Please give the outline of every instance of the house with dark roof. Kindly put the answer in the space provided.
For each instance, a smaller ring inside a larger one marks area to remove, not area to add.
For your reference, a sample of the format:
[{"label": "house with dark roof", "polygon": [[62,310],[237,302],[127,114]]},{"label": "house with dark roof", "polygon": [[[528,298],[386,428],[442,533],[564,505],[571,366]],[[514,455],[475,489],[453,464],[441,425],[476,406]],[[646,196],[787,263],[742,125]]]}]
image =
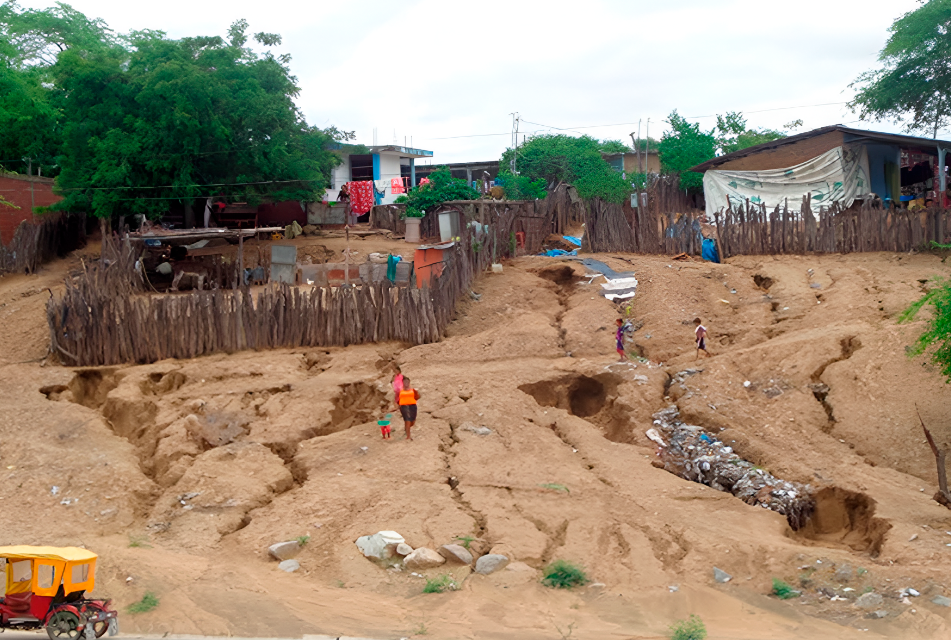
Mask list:
[{"label": "house with dark roof", "polygon": [[833,125],[754,146],[714,158],[690,169],[704,174],[703,182],[707,213],[711,215],[732,205],[763,204],[770,208],[785,204],[792,210],[799,210],[804,197],[808,195],[813,208],[838,204],[847,208],[857,201],[874,198],[903,207],[924,205],[931,201],[947,205],[947,176],[946,153],[951,147],[950,141],[855,129],[841,125]]}]

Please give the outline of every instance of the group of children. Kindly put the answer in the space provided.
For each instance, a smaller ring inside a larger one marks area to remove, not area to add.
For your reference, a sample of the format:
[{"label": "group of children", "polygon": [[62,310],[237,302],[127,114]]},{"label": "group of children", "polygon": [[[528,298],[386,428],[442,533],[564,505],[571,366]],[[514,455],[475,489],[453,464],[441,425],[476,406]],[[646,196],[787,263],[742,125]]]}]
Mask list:
[{"label": "group of children", "polygon": [[[630,322],[625,321],[622,317],[616,320],[617,327],[616,336],[616,349],[619,356],[619,362],[624,362],[628,360],[625,351],[625,338],[626,334],[632,332],[633,328]],[[697,351],[697,359],[699,359],[701,350],[706,358],[711,356],[706,347],[707,328],[702,324],[700,317],[694,319],[695,329],[695,343]]]},{"label": "group of children", "polygon": [[[404,422],[405,439],[412,441],[411,430],[416,421],[418,408],[417,403],[420,398],[419,392],[412,387],[410,379],[402,374],[398,368],[393,381],[394,397]],[[621,363],[627,360],[625,350],[625,338],[627,333],[632,332],[632,324],[619,317],[616,321],[617,326],[616,337],[616,349]],[[707,358],[711,355],[706,347],[707,328],[703,324],[699,317],[694,319],[695,329],[695,342],[698,360],[702,351]],[[391,432],[389,419],[391,414],[387,414],[386,419],[378,421],[383,439],[391,439]]]},{"label": "group of children", "polygon": [[[398,368],[394,378],[393,385],[395,400],[404,421],[405,439],[412,441],[411,430],[416,421],[418,408],[417,403],[420,397],[418,390],[414,389],[409,378],[404,376]],[[390,414],[386,414],[386,419],[378,421],[383,439],[391,439],[391,430],[389,424]]]}]

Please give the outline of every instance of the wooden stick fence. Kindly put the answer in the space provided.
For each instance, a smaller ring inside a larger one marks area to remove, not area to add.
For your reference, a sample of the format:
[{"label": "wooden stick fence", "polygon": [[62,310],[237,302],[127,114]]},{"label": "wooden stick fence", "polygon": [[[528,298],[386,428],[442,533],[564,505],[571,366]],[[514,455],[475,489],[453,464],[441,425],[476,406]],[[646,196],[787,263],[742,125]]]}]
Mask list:
[{"label": "wooden stick fence", "polygon": [[490,232],[477,243],[468,231],[448,255],[442,275],[434,279],[431,288],[400,288],[387,282],[330,288],[300,288],[274,284],[253,297],[248,288],[163,295],[145,293],[134,266],[136,257],[128,243],[117,244],[109,235],[104,241],[103,260],[67,281],[64,295],[47,303],[47,314],[52,351],[67,365],[88,366],[153,362],[168,358],[190,358],[218,352],[312,346],[337,346],[394,340],[415,344],[437,342],[453,316],[457,300],[468,291],[474,277],[488,267],[494,252],[498,257],[510,255],[509,235],[515,215],[511,211],[497,215],[490,223]]},{"label": "wooden stick fence", "polygon": [[16,229],[11,243],[6,247],[0,246],[0,272],[34,273],[40,265],[58,256],[62,256],[85,244],[85,216],[55,212],[44,214],[39,223],[24,221]]},{"label": "wooden stick fence", "polygon": [[734,255],[803,254],[812,252],[837,253],[884,251],[904,252],[928,248],[931,242],[947,243],[951,224],[951,212],[937,207],[913,210],[896,209],[866,202],[846,209],[834,203],[831,207],[820,207],[817,215],[813,211],[813,203],[807,194],[798,210],[789,208],[788,203],[770,209],[748,202],[715,214],[723,257]]}]

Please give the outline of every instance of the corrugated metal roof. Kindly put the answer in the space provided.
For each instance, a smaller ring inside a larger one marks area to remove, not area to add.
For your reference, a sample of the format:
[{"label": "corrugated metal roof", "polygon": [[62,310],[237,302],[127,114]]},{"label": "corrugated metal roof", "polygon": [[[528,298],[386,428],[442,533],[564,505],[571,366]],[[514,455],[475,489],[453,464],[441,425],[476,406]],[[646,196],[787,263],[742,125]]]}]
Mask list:
[{"label": "corrugated metal roof", "polygon": [[824,127],[800,134],[746,148],[732,153],[717,157],[693,167],[689,171],[702,172],[714,168],[727,162],[777,148],[836,131],[856,136],[858,138],[892,143],[929,149],[935,147],[935,155],[937,146],[951,148],[951,141],[856,129],[837,124]]}]

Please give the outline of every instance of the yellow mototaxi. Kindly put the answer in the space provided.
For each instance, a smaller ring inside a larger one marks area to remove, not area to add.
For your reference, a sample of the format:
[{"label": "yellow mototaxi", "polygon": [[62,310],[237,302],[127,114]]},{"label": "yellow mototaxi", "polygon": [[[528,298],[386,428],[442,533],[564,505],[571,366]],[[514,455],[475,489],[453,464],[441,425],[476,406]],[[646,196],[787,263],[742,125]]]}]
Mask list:
[{"label": "yellow mototaxi", "polygon": [[118,631],[117,612],[110,608],[111,600],[90,599],[84,594],[94,588],[97,554],[81,547],[0,546],[0,567],[5,578],[5,591],[0,600],[0,629],[34,630],[45,628],[51,640],[75,640],[83,636],[88,640],[93,640],[106,634],[115,635]]}]

